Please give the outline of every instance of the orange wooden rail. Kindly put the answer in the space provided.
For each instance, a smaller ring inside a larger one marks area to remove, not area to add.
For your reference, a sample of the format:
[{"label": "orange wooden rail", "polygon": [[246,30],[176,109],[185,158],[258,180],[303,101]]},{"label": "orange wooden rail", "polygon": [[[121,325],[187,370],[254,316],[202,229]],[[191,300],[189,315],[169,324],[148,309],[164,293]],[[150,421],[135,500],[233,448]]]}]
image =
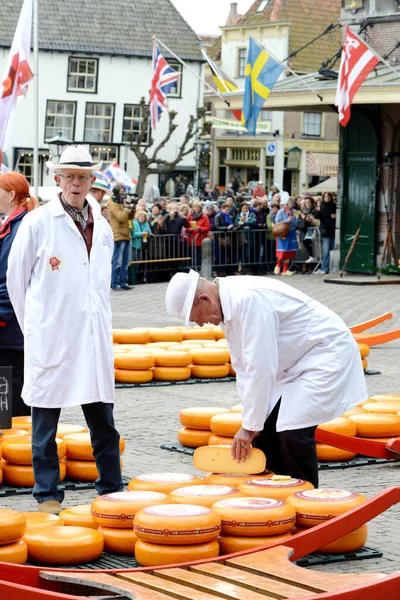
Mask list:
[{"label": "orange wooden rail", "polygon": [[352,326],[349,328],[352,333],[361,333],[376,326],[393,317],[392,313],[388,312],[377,317],[359,324]]}]

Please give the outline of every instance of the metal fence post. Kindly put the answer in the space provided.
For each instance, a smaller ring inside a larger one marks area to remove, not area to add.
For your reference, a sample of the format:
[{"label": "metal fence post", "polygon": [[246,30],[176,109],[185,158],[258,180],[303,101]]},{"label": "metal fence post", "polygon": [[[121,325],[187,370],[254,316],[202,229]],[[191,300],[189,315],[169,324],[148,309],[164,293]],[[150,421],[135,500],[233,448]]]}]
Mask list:
[{"label": "metal fence post", "polygon": [[205,238],[202,242],[202,270],[201,268],[203,278],[208,280],[212,280],[213,254],[213,241],[209,238]]}]

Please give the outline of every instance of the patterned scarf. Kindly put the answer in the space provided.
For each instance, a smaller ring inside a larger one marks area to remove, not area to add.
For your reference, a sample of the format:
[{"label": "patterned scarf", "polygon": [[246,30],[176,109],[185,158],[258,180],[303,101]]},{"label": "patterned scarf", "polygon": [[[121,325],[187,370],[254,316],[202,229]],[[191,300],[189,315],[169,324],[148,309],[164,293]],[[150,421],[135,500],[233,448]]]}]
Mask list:
[{"label": "patterned scarf", "polygon": [[85,232],[89,215],[89,205],[86,199],[85,200],[82,209],[78,209],[72,206],[66,202],[62,195],[60,197],[62,205],[66,211],[71,217],[73,220],[78,222],[82,226],[82,231]]}]

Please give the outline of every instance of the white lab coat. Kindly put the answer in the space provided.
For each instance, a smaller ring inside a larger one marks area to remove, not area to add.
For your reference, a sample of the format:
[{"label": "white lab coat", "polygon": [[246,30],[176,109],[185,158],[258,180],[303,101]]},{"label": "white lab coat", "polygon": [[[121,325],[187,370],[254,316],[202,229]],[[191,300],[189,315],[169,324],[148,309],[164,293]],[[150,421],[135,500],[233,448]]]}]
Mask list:
[{"label": "white lab coat", "polygon": [[237,389],[243,404],[243,428],[253,431],[261,431],[267,418],[281,396],[281,405],[277,422],[277,432],[314,426],[333,419],[368,398],[367,390],[358,347],[348,328],[338,316],[323,305],[290,286],[274,279],[246,276],[217,279],[224,319],[222,325],[230,351],[232,364],[237,374]]},{"label": "white lab coat", "polygon": [[25,339],[25,370],[22,396],[26,404],[34,407],[59,408],[98,402],[112,403],[114,399],[114,381],[111,308],[110,300],[111,264],[114,242],[110,226],[100,213],[100,205],[88,196],[94,219],[92,247],[89,261],[86,245],[72,218],[64,210],[59,199],[55,199],[28,214],[23,221],[13,243],[8,262],[7,283],[10,298]]}]

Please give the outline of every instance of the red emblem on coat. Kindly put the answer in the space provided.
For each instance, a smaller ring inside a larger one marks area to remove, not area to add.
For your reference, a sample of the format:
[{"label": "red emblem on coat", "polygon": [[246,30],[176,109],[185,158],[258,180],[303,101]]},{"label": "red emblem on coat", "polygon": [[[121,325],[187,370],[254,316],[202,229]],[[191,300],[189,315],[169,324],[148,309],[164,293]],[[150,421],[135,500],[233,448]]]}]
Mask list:
[{"label": "red emblem on coat", "polygon": [[52,271],[59,270],[59,266],[61,263],[61,261],[55,256],[54,256],[49,259],[49,263],[52,268]]}]

